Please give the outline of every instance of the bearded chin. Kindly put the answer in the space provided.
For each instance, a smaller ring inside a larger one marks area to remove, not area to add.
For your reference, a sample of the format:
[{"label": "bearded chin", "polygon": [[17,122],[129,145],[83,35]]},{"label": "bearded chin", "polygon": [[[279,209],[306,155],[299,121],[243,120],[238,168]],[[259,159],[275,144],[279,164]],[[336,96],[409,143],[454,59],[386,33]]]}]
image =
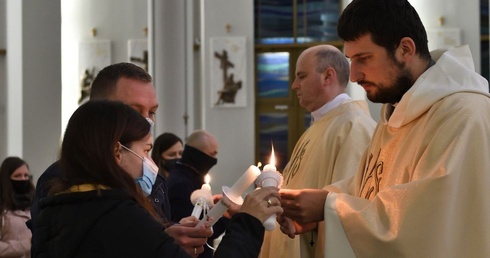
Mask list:
[{"label": "bearded chin", "polygon": [[369,100],[375,103],[389,103],[393,104],[399,102],[404,94],[411,88],[414,82],[412,78],[411,74],[409,70],[403,67],[398,74],[396,80],[390,85],[379,85],[376,92],[372,94],[366,94]]}]

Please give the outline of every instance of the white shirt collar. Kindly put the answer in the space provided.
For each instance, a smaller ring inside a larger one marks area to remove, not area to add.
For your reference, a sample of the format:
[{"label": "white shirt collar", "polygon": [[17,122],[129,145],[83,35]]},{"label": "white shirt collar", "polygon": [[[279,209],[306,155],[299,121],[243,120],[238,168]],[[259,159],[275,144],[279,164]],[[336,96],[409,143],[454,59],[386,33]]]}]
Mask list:
[{"label": "white shirt collar", "polygon": [[311,113],[312,117],[312,122],[319,120],[319,119],[329,111],[335,108],[344,102],[348,100],[351,100],[351,98],[348,94],[344,93],[337,95],[334,99],[328,102],[320,108],[316,110]]}]

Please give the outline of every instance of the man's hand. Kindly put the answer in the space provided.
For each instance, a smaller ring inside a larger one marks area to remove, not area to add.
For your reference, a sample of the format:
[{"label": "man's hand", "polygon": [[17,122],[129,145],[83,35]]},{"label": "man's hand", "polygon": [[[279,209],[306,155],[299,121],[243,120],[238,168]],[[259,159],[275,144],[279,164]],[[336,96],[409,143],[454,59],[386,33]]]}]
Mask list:
[{"label": "man's hand", "polygon": [[174,238],[178,245],[182,248],[189,254],[194,257],[196,257],[205,250],[203,245],[206,243],[208,237],[212,236],[212,232],[210,228],[198,228],[194,227],[200,222],[192,216],[190,216],[196,220],[194,220],[189,217],[182,219],[187,222],[184,224],[175,224],[169,227],[165,230],[168,234]]},{"label": "man's hand", "polygon": [[290,218],[298,223],[298,225],[304,225],[313,222],[324,221],[324,207],[326,198],[328,194],[328,191],[321,189],[299,189],[295,190],[291,189],[282,189],[279,191],[281,198],[281,205],[284,210],[283,216]]},{"label": "man's hand", "polygon": [[298,234],[302,234],[313,230],[317,228],[318,223],[316,222],[301,224],[286,217],[282,216],[277,216],[277,220],[280,225],[280,229],[283,233],[287,235],[292,239]]}]

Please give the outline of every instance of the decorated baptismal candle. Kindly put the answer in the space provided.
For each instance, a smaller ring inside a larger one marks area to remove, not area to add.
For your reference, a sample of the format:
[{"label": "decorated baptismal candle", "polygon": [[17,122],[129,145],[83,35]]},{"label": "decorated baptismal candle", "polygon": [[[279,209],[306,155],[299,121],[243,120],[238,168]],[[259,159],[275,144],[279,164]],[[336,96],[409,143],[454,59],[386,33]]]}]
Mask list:
[{"label": "decorated baptismal candle", "polygon": [[198,220],[200,216],[203,210],[204,210],[205,214],[207,213],[208,209],[212,207],[213,205],[213,201],[211,188],[209,184],[210,180],[210,177],[208,173],[205,177],[205,184],[202,185],[201,189],[196,190],[192,193],[190,197],[191,201],[194,206],[191,216],[195,216]]},{"label": "decorated baptismal candle", "polygon": [[220,201],[214,205],[214,206],[207,215],[203,217],[196,227],[202,227],[206,221],[211,220],[209,223],[209,226],[213,226],[219,218],[221,218],[228,208],[233,204],[237,205],[241,205],[243,203],[243,199],[241,196],[252,183],[256,180],[257,176],[261,173],[259,168],[253,165],[251,165],[241,177],[233,184],[231,188],[226,186],[222,186],[222,197]]}]

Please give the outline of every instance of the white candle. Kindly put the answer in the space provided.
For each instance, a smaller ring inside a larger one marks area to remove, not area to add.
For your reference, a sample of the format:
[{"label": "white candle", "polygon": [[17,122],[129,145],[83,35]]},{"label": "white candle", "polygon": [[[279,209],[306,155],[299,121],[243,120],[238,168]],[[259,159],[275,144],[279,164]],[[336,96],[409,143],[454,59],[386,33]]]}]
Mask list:
[{"label": "white candle", "polygon": [[261,173],[259,168],[253,165],[251,165],[241,177],[233,184],[231,188],[224,186],[222,188],[223,191],[222,198],[198,224],[196,227],[202,227],[206,221],[207,221],[211,218],[214,220],[208,224],[211,227],[216,223],[219,218],[221,218],[226,211],[232,204],[239,205],[243,204],[243,200],[241,196],[246,190],[256,179]]},{"label": "white candle", "polygon": [[260,176],[260,169],[253,165],[251,165],[247,170],[232,186],[229,190],[228,194],[232,197],[237,197],[242,195],[246,190],[256,179],[259,174]]},{"label": "white candle", "polygon": [[201,189],[196,190],[192,193],[190,198],[192,203],[194,204],[194,208],[191,214],[191,216],[195,216],[198,220],[203,210],[213,206],[212,193],[211,188],[209,184],[210,179],[209,175],[206,175],[205,179],[205,183],[201,186]]},{"label": "white candle", "polygon": [[[280,187],[282,183],[283,179],[281,174],[277,170],[275,166],[275,162],[274,149],[272,148],[270,163],[265,165],[262,172],[258,177],[255,184],[259,187],[267,187],[269,186]],[[272,214],[263,224],[265,229],[269,231],[274,230],[276,226],[276,214]]]}]

